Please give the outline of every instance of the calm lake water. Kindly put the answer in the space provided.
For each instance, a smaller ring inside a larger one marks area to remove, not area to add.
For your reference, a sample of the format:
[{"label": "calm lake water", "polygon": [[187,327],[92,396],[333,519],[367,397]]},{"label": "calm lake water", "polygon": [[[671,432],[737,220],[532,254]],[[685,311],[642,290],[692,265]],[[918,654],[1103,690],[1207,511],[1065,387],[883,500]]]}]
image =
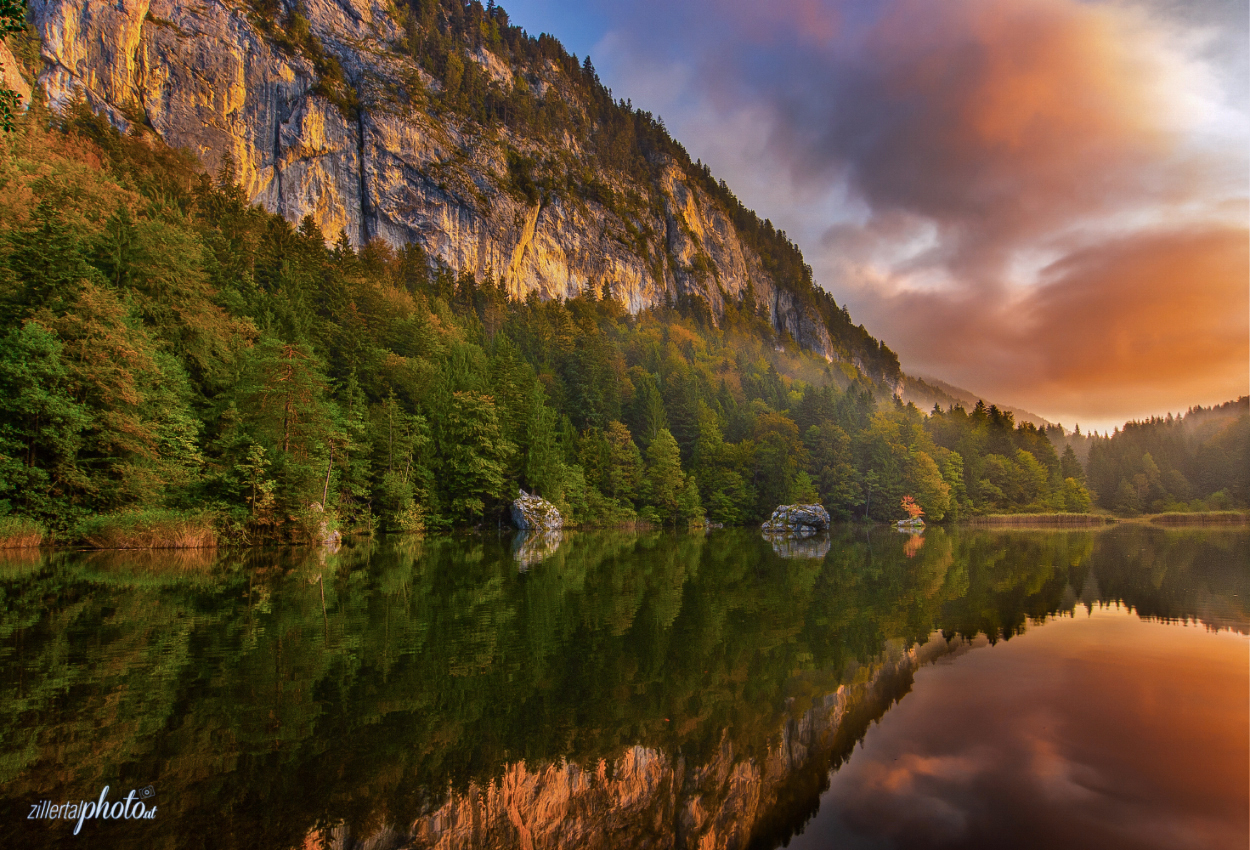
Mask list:
[{"label": "calm lake water", "polygon": [[332,554],[291,549],[232,553],[0,553],[0,844],[6,847],[321,848],[388,850],[412,847],[896,848],[933,847],[1245,848],[1250,823],[1250,532],[1119,528],[1097,532],[928,530],[922,537],[852,528],[806,542],[772,545],[755,532],[725,530],[703,535],[576,533],[546,538],[499,536],[365,541]]}]

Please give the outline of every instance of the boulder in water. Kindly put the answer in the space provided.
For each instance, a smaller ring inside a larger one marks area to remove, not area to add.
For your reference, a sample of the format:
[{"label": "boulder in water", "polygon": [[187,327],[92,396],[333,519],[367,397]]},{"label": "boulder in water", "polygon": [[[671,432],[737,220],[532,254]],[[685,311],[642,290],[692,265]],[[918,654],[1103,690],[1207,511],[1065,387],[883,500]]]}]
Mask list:
[{"label": "boulder in water", "polygon": [[794,505],[779,506],[773,513],[769,520],[763,524],[762,529],[766,534],[783,534],[807,536],[828,530],[831,520],[826,508],[818,504]]},{"label": "boulder in water", "polygon": [[514,526],[523,531],[547,531],[563,528],[563,520],[556,507],[548,501],[537,496],[527,494],[521,489],[518,498],[511,504],[511,514]]}]

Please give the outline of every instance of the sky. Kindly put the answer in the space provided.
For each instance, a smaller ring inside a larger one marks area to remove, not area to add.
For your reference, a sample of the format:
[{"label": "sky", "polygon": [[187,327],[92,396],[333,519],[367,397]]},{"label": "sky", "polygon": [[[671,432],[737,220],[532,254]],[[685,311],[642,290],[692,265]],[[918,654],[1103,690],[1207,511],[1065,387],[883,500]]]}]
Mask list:
[{"label": "sky", "polygon": [[616,96],[662,116],[671,133],[750,207],[785,230],[799,245],[821,284],[877,337],[897,351],[907,374],[942,378],[1002,404],[1017,406],[1086,431],[1246,395],[1250,370],[1250,4],[1236,0],[756,0],[516,0],[505,4],[512,21],[534,35],[548,31],[593,65]]}]

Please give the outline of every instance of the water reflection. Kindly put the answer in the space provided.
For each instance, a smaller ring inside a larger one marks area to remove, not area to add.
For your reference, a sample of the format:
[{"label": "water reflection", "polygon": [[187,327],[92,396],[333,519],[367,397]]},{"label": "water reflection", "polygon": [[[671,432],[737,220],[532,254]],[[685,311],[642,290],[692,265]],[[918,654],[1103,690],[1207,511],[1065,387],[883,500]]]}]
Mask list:
[{"label": "water reflection", "polygon": [[23,820],[35,800],[93,798],[101,788],[156,787],[161,808],[153,821],[90,824],[92,846],[197,847],[296,847],[317,836],[344,848],[388,834],[413,846],[744,846],[776,846],[812,817],[832,767],[844,761],[869,726],[907,693],[924,661],[968,646],[966,639],[1012,640],[1039,619],[1119,600],[1147,617],[1248,631],[1247,534],[1165,531],[954,533],[932,528],[918,549],[903,534],[834,530],[824,551],[789,558],[752,532],[718,531],[707,536],[610,533],[572,535],[526,564],[512,538],[389,539],[328,553],[293,550],[211,554],[204,558],[64,553],[0,565],[0,786],[14,847],[74,844],[70,827]]},{"label": "water reflection", "polygon": [[515,534],[512,545],[513,557],[518,562],[520,571],[525,571],[549,557],[558,549],[563,540],[563,532],[559,528],[539,531],[520,531]]},{"label": "water reflection", "polygon": [[775,554],[783,558],[801,558],[821,560],[831,551],[832,542],[825,533],[815,536],[783,535],[770,535],[765,537],[770,543]]},{"label": "water reflection", "polygon": [[956,664],[938,664],[916,672],[913,693],[870,730],[851,762],[833,776],[815,817],[790,845],[795,850],[832,847],[1051,848],[1234,848],[1244,846],[1250,826],[1250,798],[1245,757],[1250,748],[1247,718],[1247,642],[1241,635],[1216,635],[1140,619],[1116,604],[1054,621],[991,651],[974,652]]}]

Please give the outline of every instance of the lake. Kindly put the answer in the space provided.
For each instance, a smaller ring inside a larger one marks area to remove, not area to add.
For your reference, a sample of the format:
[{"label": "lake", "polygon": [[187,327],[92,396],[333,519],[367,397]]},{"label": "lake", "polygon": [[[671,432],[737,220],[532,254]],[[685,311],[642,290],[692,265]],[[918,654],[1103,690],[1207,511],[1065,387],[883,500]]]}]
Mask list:
[{"label": "lake", "polygon": [[837,528],[828,537],[775,543],[744,529],[695,534],[590,532],[359,541],[334,553],[296,549],[207,552],[0,552],[0,803],[5,847],[280,848],[621,848],[934,847],[1245,848],[1250,825],[1250,531],[1119,526],[1099,531],[1006,531],[931,528],[919,537],[887,529]]}]

